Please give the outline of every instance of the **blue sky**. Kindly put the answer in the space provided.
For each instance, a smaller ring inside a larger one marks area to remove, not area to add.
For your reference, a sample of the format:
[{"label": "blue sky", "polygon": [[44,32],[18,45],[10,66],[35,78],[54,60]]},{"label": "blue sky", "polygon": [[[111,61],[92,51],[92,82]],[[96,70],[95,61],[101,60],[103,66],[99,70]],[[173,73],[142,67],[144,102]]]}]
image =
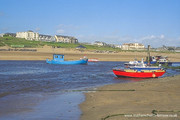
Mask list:
[{"label": "blue sky", "polygon": [[172,46],[180,46],[180,0],[0,0],[0,33],[13,32],[17,32],[31,30],[38,32],[41,34],[56,35],[66,35],[73,36],[78,38],[79,42],[87,42],[91,43],[95,41],[102,41],[107,43],[120,44],[134,42],[142,43],[147,46],[149,44],[153,47],[159,47],[163,45]]}]

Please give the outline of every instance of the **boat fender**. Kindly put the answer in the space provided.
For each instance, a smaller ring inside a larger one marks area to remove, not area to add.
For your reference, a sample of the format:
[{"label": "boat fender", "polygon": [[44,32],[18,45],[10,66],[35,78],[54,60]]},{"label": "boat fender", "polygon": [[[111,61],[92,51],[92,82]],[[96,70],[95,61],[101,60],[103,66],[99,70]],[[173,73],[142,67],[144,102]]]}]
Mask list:
[{"label": "boat fender", "polygon": [[157,76],[153,73],[152,76],[154,78]]}]

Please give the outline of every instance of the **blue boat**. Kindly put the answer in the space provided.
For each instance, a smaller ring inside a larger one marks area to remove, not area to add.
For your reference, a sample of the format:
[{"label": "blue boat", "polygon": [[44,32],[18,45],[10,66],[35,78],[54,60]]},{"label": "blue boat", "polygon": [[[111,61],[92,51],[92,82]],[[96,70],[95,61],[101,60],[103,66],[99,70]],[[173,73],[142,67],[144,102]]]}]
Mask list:
[{"label": "blue boat", "polygon": [[[150,61],[150,64],[156,64],[158,62],[156,61]],[[148,64],[148,62],[146,61],[143,63]]]},{"label": "blue boat", "polygon": [[70,65],[83,64],[87,64],[88,60],[86,57],[83,58],[79,60],[71,61],[64,61],[64,55],[58,54],[53,54],[53,60],[46,59],[46,63],[51,64],[59,64]]}]

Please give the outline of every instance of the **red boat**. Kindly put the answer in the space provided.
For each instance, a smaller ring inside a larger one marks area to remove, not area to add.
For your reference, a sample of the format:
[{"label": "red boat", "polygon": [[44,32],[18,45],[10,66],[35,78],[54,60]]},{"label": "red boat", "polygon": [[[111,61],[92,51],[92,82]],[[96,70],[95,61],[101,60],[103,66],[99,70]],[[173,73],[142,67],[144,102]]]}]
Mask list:
[{"label": "red boat", "polygon": [[157,70],[142,70],[140,71],[128,69],[113,69],[114,74],[118,77],[126,77],[141,78],[156,78],[162,76],[165,72],[166,71],[161,69]]},{"label": "red boat", "polygon": [[88,62],[96,62],[100,61],[96,58],[92,58],[88,59]]}]

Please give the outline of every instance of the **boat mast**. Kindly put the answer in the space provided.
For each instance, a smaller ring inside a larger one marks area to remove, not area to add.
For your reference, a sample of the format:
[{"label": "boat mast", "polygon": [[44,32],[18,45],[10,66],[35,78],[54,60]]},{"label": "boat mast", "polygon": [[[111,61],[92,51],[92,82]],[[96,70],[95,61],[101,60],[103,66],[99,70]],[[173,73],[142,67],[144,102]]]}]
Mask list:
[{"label": "boat mast", "polygon": [[150,45],[148,45],[148,50],[147,48],[148,57],[147,55],[148,59],[147,57],[148,62],[147,60],[149,66],[150,64]]}]

